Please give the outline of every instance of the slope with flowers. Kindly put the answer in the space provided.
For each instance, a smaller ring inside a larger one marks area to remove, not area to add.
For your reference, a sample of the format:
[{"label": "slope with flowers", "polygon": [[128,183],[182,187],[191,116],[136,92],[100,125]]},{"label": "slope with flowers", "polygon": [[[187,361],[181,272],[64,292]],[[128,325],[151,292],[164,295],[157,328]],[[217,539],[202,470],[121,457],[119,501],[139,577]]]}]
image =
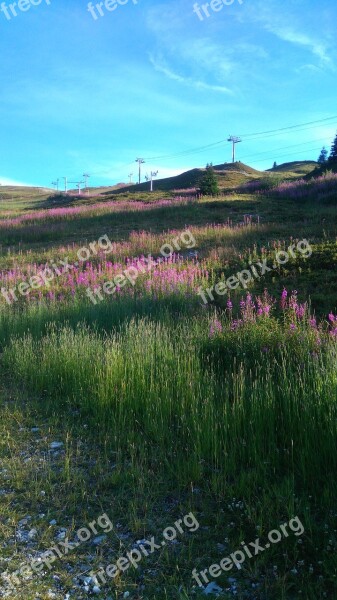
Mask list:
[{"label": "slope with flowers", "polygon": [[[205,581],[198,587],[191,570],[200,571],[241,547],[242,541],[265,540],[268,532],[298,516],[304,526],[303,536],[290,535],[215,578],[223,596],[259,600],[334,598],[337,593],[334,554],[336,546],[335,524],[337,404],[337,301],[336,294],[337,222],[336,179],[330,174],[314,182],[302,181],[244,184],[216,199],[154,196],[150,203],[144,199],[84,200],[74,206],[48,208],[30,199],[18,199],[0,213],[0,331],[2,386],[1,496],[3,548],[1,594],[17,598],[87,598],[94,593],[100,598],[173,599],[201,598],[215,588]],[[114,524],[113,533],[97,545],[81,545],[69,556],[60,557],[54,569],[28,575],[23,584],[9,584],[8,575],[21,564],[55,544],[52,522],[63,525],[65,536],[106,511]],[[158,538],[161,531],[191,511],[200,523],[200,528],[166,545],[139,565],[97,584],[90,575],[145,539]],[[199,293],[259,263],[276,266],[204,304]],[[120,279],[113,292],[89,297],[130,268],[138,271],[133,283]],[[277,256],[305,239],[312,252],[306,256],[289,253],[287,262],[276,264]],[[26,515],[33,535],[17,537],[16,526]],[[175,249],[173,241],[183,237],[195,242]],[[50,453],[50,444],[56,440],[62,445],[55,455]],[[163,259],[164,245],[171,244],[173,251]],[[105,246],[97,244],[105,235]]]}]

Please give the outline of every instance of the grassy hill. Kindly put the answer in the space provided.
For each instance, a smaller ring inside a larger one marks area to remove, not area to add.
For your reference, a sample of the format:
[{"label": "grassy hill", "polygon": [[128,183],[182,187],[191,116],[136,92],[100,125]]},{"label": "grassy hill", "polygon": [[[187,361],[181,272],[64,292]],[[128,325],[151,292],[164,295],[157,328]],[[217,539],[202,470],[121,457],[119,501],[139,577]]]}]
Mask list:
[{"label": "grassy hill", "polygon": [[310,173],[306,176],[309,177],[319,177],[328,171],[335,173],[337,172],[337,161],[328,161],[328,162],[322,165],[317,164],[315,170]]},{"label": "grassy hill", "polygon": [[[258,186],[264,178],[281,179],[291,171],[263,173],[239,163],[214,166],[225,193],[216,198],[178,199],[171,191],[179,186],[172,177],[166,191],[147,192],[134,186],[128,197],[114,194],[76,197],[14,187],[7,199],[0,202],[0,490],[2,546],[0,596],[17,600],[53,599],[182,600],[205,598],[206,584],[199,587],[191,573],[215,564],[258,539],[263,550],[220,574],[216,581],[224,592],[220,597],[247,600],[323,600],[337,597],[336,571],[337,371],[337,203],[334,177],[310,183],[295,180],[273,187]],[[142,559],[137,568],[119,569],[116,577],[95,582],[93,575],[140,545],[154,539],[158,549]],[[8,575],[58,545],[52,568],[19,577],[11,591]],[[79,545],[79,530],[96,523],[105,512],[113,525]],[[179,183],[194,184],[202,168],[177,177]],[[75,542],[70,552],[61,554],[60,540]],[[244,182],[253,182],[246,193],[236,193]],[[201,527],[187,529],[193,517]]]},{"label": "grassy hill", "polygon": [[[130,185],[123,183],[119,183],[112,186],[106,186],[90,187],[79,195],[75,189],[69,191],[67,197],[61,190],[58,194],[53,190],[46,188],[11,186],[0,187],[0,200],[3,208],[12,209],[22,206],[38,208],[40,206],[63,206],[89,203],[103,196],[123,195],[127,197],[132,197],[136,194],[143,194],[142,199],[146,198],[150,189],[150,182]],[[267,171],[259,171],[239,161],[234,163],[223,163],[213,167],[217,176],[219,188],[223,192],[234,190],[243,184],[258,180],[264,180],[271,175],[279,175],[286,179],[299,178],[313,172],[317,167],[317,163],[310,161],[301,161],[285,163]],[[154,180],[154,192],[162,192],[164,196],[170,194],[188,193],[190,189],[192,194],[198,186],[201,178],[205,172],[205,168],[195,168],[176,176]]]},{"label": "grassy hill", "polygon": [[29,187],[21,186],[0,186],[0,218],[25,209],[35,208],[37,203],[40,203],[46,201],[54,191],[48,188]]},{"label": "grassy hill", "polygon": [[[302,177],[311,172],[317,167],[317,163],[310,161],[300,161],[285,163],[267,171],[259,171],[239,161],[234,163],[225,163],[213,166],[218,179],[218,184],[221,192],[233,190],[244,184],[258,180],[263,180],[274,175],[278,175],[283,179],[292,179]],[[155,180],[154,185],[154,190],[164,192],[183,191],[194,190],[198,188],[199,182],[205,171],[205,168],[196,168],[176,176]],[[133,194],[141,192],[148,192],[150,189],[150,182],[145,182],[129,186],[127,185],[115,190],[112,187],[101,193],[109,196],[112,192],[115,194]],[[97,192],[97,188],[93,191]]]},{"label": "grassy hill", "polygon": [[266,171],[268,172],[275,173],[279,173],[283,174],[287,178],[291,178],[302,177],[311,173],[316,169],[318,163],[314,161],[294,161],[292,162],[284,163]]},{"label": "grassy hill", "polygon": [[[240,162],[234,163],[226,163],[213,166],[218,178],[220,190],[232,189],[247,181],[263,176],[263,173],[252,168]],[[185,190],[197,188],[200,180],[205,171],[205,168],[196,168],[176,176],[160,179],[154,181],[154,189],[160,191],[167,192],[171,192],[175,190]],[[125,187],[114,192],[117,194],[131,192],[147,192],[150,188],[150,182],[143,183]],[[106,194],[111,193],[108,190]]]}]

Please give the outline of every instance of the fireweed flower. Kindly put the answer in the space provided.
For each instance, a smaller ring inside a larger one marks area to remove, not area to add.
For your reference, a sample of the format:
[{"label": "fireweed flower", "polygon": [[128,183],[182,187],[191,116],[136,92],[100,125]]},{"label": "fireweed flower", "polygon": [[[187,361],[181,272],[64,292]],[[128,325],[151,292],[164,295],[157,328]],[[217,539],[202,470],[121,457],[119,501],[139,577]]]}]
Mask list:
[{"label": "fireweed flower", "polygon": [[331,327],[330,334],[332,337],[336,337],[337,335],[337,315],[335,315],[331,312],[330,314],[329,312],[329,319]]},{"label": "fireweed flower", "polygon": [[246,299],[241,301],[240,304],[241,311],[242,317],[244,321],[254,321],[256,317],[255,312],[255,305],[252,299],[252,297],[250,293],[248,293]]},{"label": "fireweed flower", "polygon": [[298,309],[297,296],[297,290],[293,291],[289,300],[289,307],[296,311],[297,307]]},{"label": "fireweed flower", "polygon": [[221,333],[223,329],[222,326],[221,322],[218,320],[216,318],[210,326],[209,337],[215,337],[213,336],[217,333]]},{"label": "fireweed flower", "polygon": [[284,287],[281,297],[281,302],[280,300],[281,307],[283,310],[286,306],[288,293],[286,289]]},{"label": "fireweed flower", "polygon": [[306,305],[304,304],[297,306],[295,312],[296,312],[296,316],[300,319],[302,319],[304,317],[306,310]]},{"label": "fireweed flower", "polygon": [[239,319],[240,320],[234,320],[231,324],[231,331],[235,331],[243,324],[243,320]]}]

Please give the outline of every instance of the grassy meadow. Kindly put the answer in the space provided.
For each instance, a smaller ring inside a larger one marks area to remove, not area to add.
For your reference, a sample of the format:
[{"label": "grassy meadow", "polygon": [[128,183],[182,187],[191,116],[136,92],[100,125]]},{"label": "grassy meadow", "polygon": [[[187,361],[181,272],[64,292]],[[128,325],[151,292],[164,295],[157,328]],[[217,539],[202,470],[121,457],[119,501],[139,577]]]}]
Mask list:
[{"label": "grassy meadow", "polygon": [[[253,177],[248,185],[233,179],[217,198],[184,198],[162,190],[151,194],[131,192],[81,198],[49,197],[48,192],[20,194],[3,190],[0,205],[0,415],[0,535],[2,547],[0,562],[0,597],[30,600],[86,598],[149,600],[182,600],[212,597],[252,600],[316,600],[337,598],[336,530],[337,410],[337,175],[328,175],[313,183],[301,178],[307,170]],[[38,574],[27,575],[11,587],[8,575],[53,546],[63,527],[68,536],[105,512],[115,526],[101,544],[85,543]],[[199,530],[180,535],[138,564],[95,587],[88,574],[116,561],[140,540],[162,539],[162,531],[191,511],[200,524]],[[305,528],[302,536],[291,535],[217,577],[209,577],[219,588],[198,585],[192,576],[241,548],[241,542],[266,541],[268,533],[297,516]],[[262,261],[275,268],[204,305],[199,293]],[[129,266],[144,264],[150,254],[153,268],[141,272],[133,284],[117,285],[114,293],[93,304],[86,291],[100,289]],[[296,251],[285,264],[276,264],[277,253],[305,239],[313,251],[308,258]],[[16,290],[53,264],[60,273],[23,295]],[[161,249],[188,232],[194,241],[162,260]],[[106,235],[111,242],[108,249],[95,246],[89,258],[78,263],[78,252]],[[54,441],[62,443],[57,452],[50,447]],[[6,301],[12,289],[18,300]],[[22,530],[37,532],[23,537]],[[61,261],[72,266],[61,270]]]}]

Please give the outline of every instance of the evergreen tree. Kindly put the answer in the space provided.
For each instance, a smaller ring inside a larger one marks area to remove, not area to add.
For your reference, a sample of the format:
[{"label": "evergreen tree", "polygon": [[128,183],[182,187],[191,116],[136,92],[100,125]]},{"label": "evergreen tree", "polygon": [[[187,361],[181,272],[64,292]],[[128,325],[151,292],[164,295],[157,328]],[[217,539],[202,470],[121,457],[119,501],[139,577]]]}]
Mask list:
[{"label": "evergreen tree", "polygon": [[276,160],[275,162],[274,160],[273,168],[276,168],[277,166]]},{"label": "evergreen tree", "polygon": [[209,195],[213,196],[219,194],[218,182],[212,164],[206,164],[206,171],[203,176],[199,183],[200,191],[201,195]]},{"label": "evergreen tree", "polygon": [[337,133],[334,140],[334,141],[331,148],[331,151],[329,159],[331,161],[337,161]]},{"label": "evergreen tree", "polygon": [[317,162],[320,164],[325,164],[327,162],[328,156],[328,152],[324,146],[321,151],[320,155]]}]

